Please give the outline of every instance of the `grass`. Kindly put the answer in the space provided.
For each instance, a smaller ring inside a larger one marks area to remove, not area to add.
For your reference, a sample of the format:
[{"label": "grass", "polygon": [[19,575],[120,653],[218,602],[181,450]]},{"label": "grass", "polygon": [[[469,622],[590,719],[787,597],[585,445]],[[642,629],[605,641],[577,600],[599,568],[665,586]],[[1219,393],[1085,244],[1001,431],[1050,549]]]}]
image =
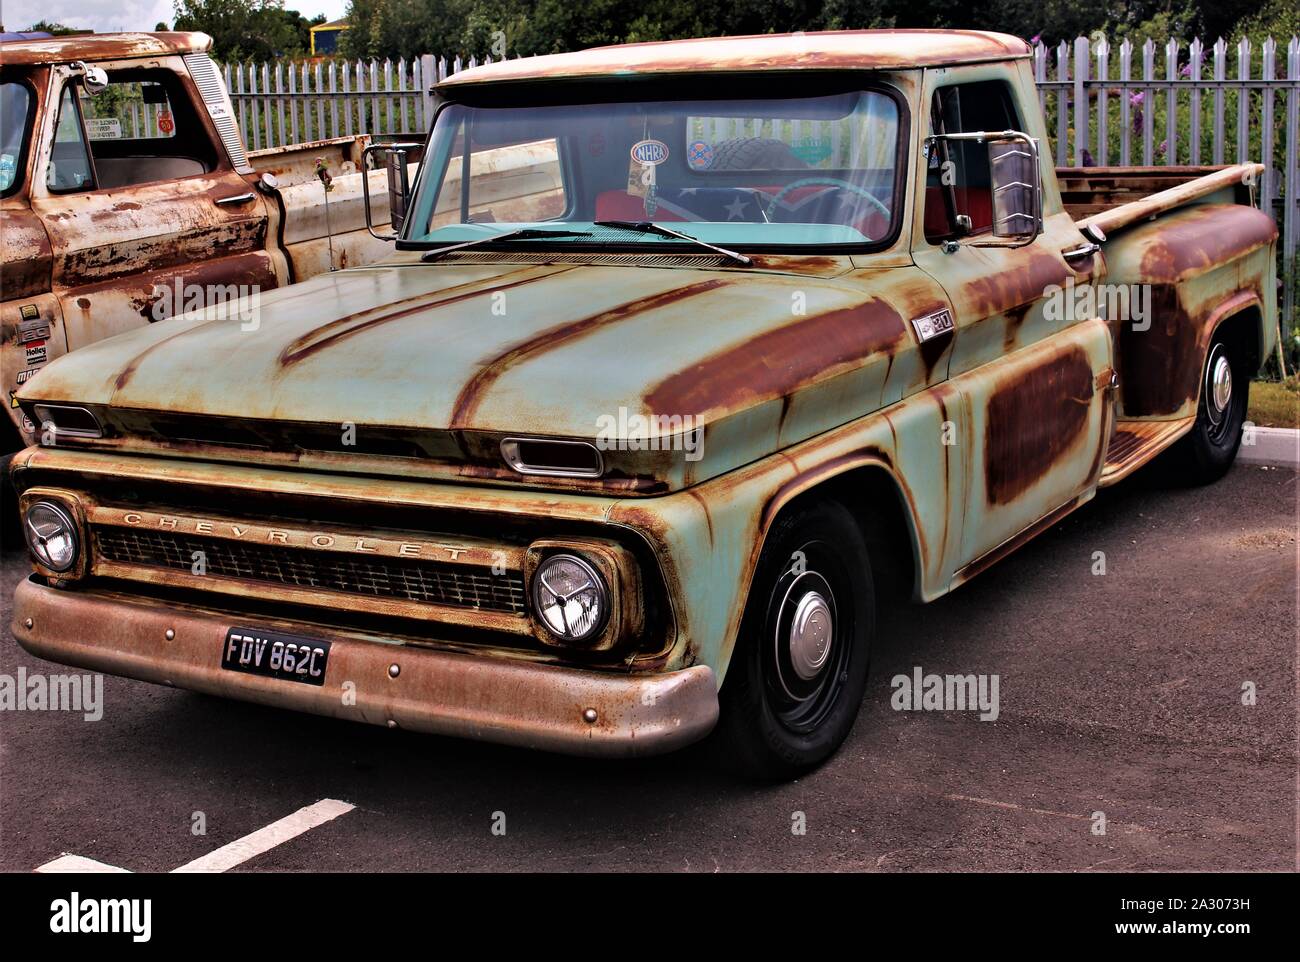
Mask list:
[{"label": "grass", "polygon": [[1293,376],[1282,382],[1257,381],[1251,384],[1247,419],[1260,427],[1300,428],[1300,376]]}]

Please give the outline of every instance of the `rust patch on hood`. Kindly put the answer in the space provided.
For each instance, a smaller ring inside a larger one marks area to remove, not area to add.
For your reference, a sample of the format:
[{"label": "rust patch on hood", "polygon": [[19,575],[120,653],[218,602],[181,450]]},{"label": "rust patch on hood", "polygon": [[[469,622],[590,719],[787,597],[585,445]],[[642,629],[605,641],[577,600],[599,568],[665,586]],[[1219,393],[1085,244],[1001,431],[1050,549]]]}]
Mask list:
[{"label": "rust patch on hood", "polygon": [[[432,295],[423,294],[413,299],[414,303],[400,309],[374,314],[372,309],[333,320],[290,342],[280,354],[279,362],[282,367],[287,367],[346,339],[384,324],[432,309],[500,291],[507,290],[551,277],[567,268],[535,274],[530,267],[488,280],[477,279],[458,286],[445,288]],[[507,279],[517,272],[529,275],[512,281]]]},{"label": "rust patch on hood", "polygon": [[455,402],[449,426],[455,428],[467,426],[486,389],[512,367],[569,340],[579,337],[605,325],[660,308],[679,301],[715,290],[733,283],[730,278],[712,278],[624,303],[615,308],[546,329],[516,344],[484,364],[462,389]]},{"label": "rust patch on hood", "polygon": [[1077,346],[997,387],[991,397],[987,408],[985,469],[987,500],[993,504],[1008,504],[1046,474],[1059,459],[1077,443],[1085,431],[1094,388],[1093,370],[1085,352]]},{"label": "rust patch on hood", "polygon": [[876,297],[857,305],[796,320],[711,356],[662,381],[644,399],[652,412],[705,414],[787,395],[814,381],[855,367],[871,355],[884,350],[892,354],[906,335],[906,322],[890,304]]}]

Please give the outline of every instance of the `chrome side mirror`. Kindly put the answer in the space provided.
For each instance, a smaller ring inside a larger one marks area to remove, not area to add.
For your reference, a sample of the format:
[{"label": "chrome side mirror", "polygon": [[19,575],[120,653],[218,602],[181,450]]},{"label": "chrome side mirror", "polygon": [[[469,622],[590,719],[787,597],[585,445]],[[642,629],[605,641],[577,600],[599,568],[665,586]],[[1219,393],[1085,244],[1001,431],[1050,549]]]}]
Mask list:
[{"label": "chrome side mirror", "polygon": [[390,212],[390,223],[394,233],[400,235],[406,216],[410,191],[407,166],[407,151],[403,149],[390,149],[384,157],[387,171],[388,193]]},{"label": "chrome side mirror", "polygon": [[83,86],[86,92],[92,96],[102,92],[109,86],[108,74],[101,68],[88,66],[83,62],[77,62],[72,66],[82,77]]},{"label": "chrome side mirror", "polygon": [[992,231],[993,237],[1017,239],[1029,243],[1042,231],[1041,181],[1037,150],[1033,140],[1026,135],[1018,133],[1011,137],[1002,137],[988,142],[988,157],[991,176]]},{"label": "chrome side mirror", "polygon": [[[362,154],[362,181],[366,226],[370,234],[378,239],[388,241],[395,240],[400,233],[406,218],[410,197],[410,188],[407,170],[408,153],[422,148],[423,144],[409,143],[391,144],[366,146]],[[385,155],[384,164],[387,175],[390,216],[389,222],[394,230],[388,234],[380,234],[375,230],[369,187],[370,154],[383,151]]]},{"label": "chrome side mirror", "polygon": [[[932,160],[938,156],[933,152],[938,141],[973,141],[987,145],[992,217],[990,234],[995,238],[1012,243],[980,242],[970,246],[997,247],[1019,247],[1029,245],[1043,230],[1041,173],[1038,144],[1032,137],[1018,130],[969,132],[933,135],[926,140],[927,159]],[[970,218],[958,215],[958,226],[970,231]]]}]

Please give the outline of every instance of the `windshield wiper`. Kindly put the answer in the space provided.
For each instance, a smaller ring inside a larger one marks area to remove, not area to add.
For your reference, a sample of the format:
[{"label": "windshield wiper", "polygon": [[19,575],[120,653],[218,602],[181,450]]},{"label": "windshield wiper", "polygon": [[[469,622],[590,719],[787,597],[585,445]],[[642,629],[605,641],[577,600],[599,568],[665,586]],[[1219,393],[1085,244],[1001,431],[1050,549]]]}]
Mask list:
[{"label": "windshield wiper", "polygon": [[638,221],[607,220],[603,221],[595,221],[594,225],[600,227],[609,227],[633,231],[643,234],[652,234],[684,240],[703,247],[746,266],[752,265],[752,259],[740,253],[717,246],[685,233],[648,221]]},{"label": "windshield wiper", "polygon": [[430,262],[448,253],[490,243],[516,239],[541,239],[563,237],[591,236],[591,232],[558,229],[523,228],[488,237],[453,244],[430,251],[421,257],[422,262]]}]

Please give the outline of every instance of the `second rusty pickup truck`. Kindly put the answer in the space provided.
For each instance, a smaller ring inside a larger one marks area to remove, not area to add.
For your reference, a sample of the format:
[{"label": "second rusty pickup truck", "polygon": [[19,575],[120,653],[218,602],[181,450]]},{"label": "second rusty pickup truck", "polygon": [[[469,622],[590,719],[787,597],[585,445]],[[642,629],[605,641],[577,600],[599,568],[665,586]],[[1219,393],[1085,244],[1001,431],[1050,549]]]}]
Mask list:
[{"label": "second rusty pickup truck", "polygon": [[[34,427],[17,406],[15,393],[57,356],[198,306],[236,302],[241,291],[266,290],[322,273],[332,267],[365,264],[389,252],[366,228],[360,172],[368,136],[348,137],[246,152],[227,91],[208,53],[212,40],[201,32],[78,36],[0,42],[0,383],[6,417],[0,419],[0,457],[34,440]],[[332,177],[329,203],[314,170],[319,160]]]},{"label": "second rusty pickup truck", "polygon": [[[716,732],[730,759],[760,777],[790,777],[822,762],[847,736],[863,698],[879,603],[892,594],[927,602],[952,590],[1162,451],[1189,483],[1219,478],[1237,455],[1250,375],[1275,343],[1275,223],[1253,205],[1251,165],[1206,172],[1052,169],[1025,43],[981,32],[868,31],[645,44],[510,61],[460,73],[441,84],[424,162],[409,197],[396,167],[390,192],[398,249],[390,259],[264,295],[259,327],[189,315],[89,347],[55,363],[17,397],[43,434],[13,465],[35,571],[15,591],[13,632],[28,651],[56,661],[242,699],[384,725],[600,756],[666,751]],[[527,210],[504,207],[483,186],[484,156],[510,148],[530,189]]]}]

